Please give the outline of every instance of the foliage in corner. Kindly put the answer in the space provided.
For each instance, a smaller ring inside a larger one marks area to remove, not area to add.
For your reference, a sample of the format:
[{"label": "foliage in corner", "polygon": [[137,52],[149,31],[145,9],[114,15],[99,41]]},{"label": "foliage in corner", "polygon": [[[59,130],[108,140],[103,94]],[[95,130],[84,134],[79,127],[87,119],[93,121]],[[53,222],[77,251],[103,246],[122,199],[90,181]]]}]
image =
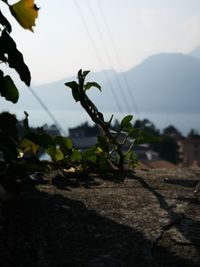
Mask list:
[{"label": "foliage in corner", "polygon": [[[5,17],[0,8],[0,58],[1,64],[5,64],[9,68],[14,69],[18,74],[21,80],[28,86],[30,86],[31,79],[31,75],[29,69],[24,60],[23,54],[18,50],[15,42],[11,36],[12,27],[8,19]],[[1,168],[3,165],[5,170],[10,168],[18,159],[20,154],[20,151],[18,146],[20,142],[18,134],[17,124],[18,122],[15,116],[6,112],[0,114],[0,156],[3,161],[1,161]],[[14,4],[9,4],[9,0],[0,0],[0,4],[6,4],[11,13],[23,28],[33,31],[32,27],[35,26],[35,20],[38,15],[38,9],[33,0],[21,0]],[[0,69],[0,96],[13,103],[17,102],[19,98],[19,91],[10,75],[6,75],[2,69]]]},{"label": "foliage in corner", "polygon": [[[15,42],[11,36],[12,28],[10,23],[0,10],[0,58],[1,62],[14,69],[19,75],[21,80],[28,86],[30,86],[31,78],[29,69],[25,63],[22,53],[18,50]],[[38,15],[38,9],[33,0],[22,0],[12,5],[9,4],[7,0],[0,0],[8,6],[11,13],[16,19],[23,28],[33,31],[32,27],[35,25],[35,20]],[[9,75],[5,75],[1,69],[0,72],[0,95],[10,102],[16,103],[19,97],[19,93],[17,87],[12,79]]]}]

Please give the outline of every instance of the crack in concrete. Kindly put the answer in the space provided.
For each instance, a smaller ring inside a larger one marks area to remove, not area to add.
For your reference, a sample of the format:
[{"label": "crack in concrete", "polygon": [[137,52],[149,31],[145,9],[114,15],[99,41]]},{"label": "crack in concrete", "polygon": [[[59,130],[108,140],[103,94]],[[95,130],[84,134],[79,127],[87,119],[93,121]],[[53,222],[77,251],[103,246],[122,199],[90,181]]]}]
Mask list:
[{"label": "crack in concrete", "polygon": [[177,219],[176,217],[173,221],[171,221],[167,224],[162,227],[159,235],[153,243],[151,250],[152,255],[154,255],[154,252],[160,240],[162,240],[163,236],[166,231],[168,231],[178,223],[180,223],[182,217],[180,216],[182,215],[177,215]]}]

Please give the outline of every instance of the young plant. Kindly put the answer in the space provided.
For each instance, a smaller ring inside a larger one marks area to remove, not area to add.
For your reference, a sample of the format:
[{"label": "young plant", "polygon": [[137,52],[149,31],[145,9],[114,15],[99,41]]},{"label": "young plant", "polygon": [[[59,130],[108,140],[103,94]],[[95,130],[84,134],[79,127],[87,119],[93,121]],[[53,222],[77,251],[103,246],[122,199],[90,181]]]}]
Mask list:
[{"label": "young plant", "polygon": [[95,87],[101,91],[101,86],[95,82],[89,82],[85,83],[85,79],[89,72],[90,71],[85,71],[79,70],[78,75],[78,82],[74,81],[65,83],[67,87],[71,88],[73,97],[76,102],[80,102],[81,105],[86,111],[94,123],[100,127],[102,131],[102,135],[98,137],[98,141],[95,147],[88,150],[84,152],[83,157],[84,157],[95,165],[100,168],[109,165],[122,171],[124,170],[125,162],[135,167],[138,161],[133,149],[134,144],[139,144],[146,143],[153,140],[153,137],[144,133],[141,129],[135,129],[131,123],[133,116],[129,115],[122,119],[119,129],[115,132],[111,130],[111,123],[113,116],[111,118],[109,122],[105,121],[103,115],[96,106],[87,95],[87,91],[93,87]]}]

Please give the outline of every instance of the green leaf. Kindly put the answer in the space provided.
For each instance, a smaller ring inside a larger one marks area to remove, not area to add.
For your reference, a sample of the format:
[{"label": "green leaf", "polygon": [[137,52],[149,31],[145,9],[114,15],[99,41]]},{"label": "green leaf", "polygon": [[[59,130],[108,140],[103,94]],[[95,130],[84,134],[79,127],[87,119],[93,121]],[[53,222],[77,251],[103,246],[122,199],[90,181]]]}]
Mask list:
[{"label": "green leaf", "polygon": [[56,136],[54,139],[56,143],[57,144],[59,145],[63,153],[66,154],[70,151],[71,151],[73,147],[71,139],[68,137]]},{"label": "green leaf", "polygon": [[59,161],[64,159],[64,155],[60,149],[55,147],[56,146],[51,145],[46,149],[46,153],[49,154],[53,162],[54,161]]},{"label": "green leaf", "polygon": [[55,159],[55,161],[59,161],[64,159],[64,155],[62,151],[60,150],[62,149],[56,148],[54,157]]},{"label": "green leaf", "polygon": [[0,89],[1,96],[7,98],[5,99],[14,103],[18,102],[19,94],[18,90],[10,76],[6,75],[8,76],[3,77],[3,87],[1,88]]},{"label": "green leaf", "polygon": [[129,164],[129,166],[135,167],[138,163],[138,158],[136,154],[132,151],[129,151],[129,152],[125,154],[124,160]]},{"label": "green leaf", "polygon": [[128,129],[132,128],[132,127],[131,123],[130,123],[133,118],[133,116],[131,115],[127,115],[127,116],[123,118],[120,125],[122,129]]},{"label": "green leaf", "polygon": [[97,156],[95,152],[96,150],[95,148],[91,148],[86,150],[83,152],[83,158],[87,161],[95,164],[97,159]]},{"label": "green leaf", "polygon": [[65,138],[65,144],[68,150],[71,150],[73,147],[72,140],[69,138]]},{"label": "green leaf", "polygon": [[28,152],[30,151],[33,157],[34,156],[37,154],[37,153],[39,149],[39,145],[36,144],[30,140],[25,138],[25,139],[22,140],[18,147],[18,150],[23,152],[24,153]]},{"label": "green leaf", "polygon": [[51,145],[44,151],[51,157],[52,161],[55,161],[55,153],[56,147],[52,145]]},{"label": "green leaf", "polygon": [[98,83],[94,82],[88,82],[85,86],[85,90],[89,90],[91,87],[95,87],[101,91],[101,87]]},{"label": "green leaf", "polygon": [[75,149],[72,151],[72,155],[70,157],[71,162],[80,162],[82,158],[81,152],[79,150]]}]

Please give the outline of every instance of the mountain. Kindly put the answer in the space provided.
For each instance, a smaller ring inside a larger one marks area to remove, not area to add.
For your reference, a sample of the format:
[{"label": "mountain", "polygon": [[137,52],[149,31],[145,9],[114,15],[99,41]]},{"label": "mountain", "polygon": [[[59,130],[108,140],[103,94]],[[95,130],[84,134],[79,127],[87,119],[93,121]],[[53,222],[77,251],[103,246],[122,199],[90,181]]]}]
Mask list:
[{"label": "mountain", "polygon": [[200,107],[199,103],[200,95],[200,60],[188,55],[173,53],[168,54],[161,54],[152,56],[147,59],[141,64],[125,73],[126,77],[133,88],[135,99],[139,107],[146,110],[156,112],[200,112]]},{"label": "mountain", "polygon": [[[125,72],[121,73],[112,70],[108,70],[92,73],[88,75],[88,80],[98,82],[102,87],[102,92],[95,88],[89,90],[89,95],[100,110],[114,112],[120,107],[122,111],[136,113],[135,102],[140,112],[178,112],[186,113],[193,112],[200,113],[200,107],[199,103],[200,95],[200,59],[187,55],[175,53],[165,53],[151,56],[135,67]],[[71,94],[71,90],[63,84],[67,81],[74,80],[75,76],[67,79],[62,80],[52,83],[34,87],[33,89],[49,109],[76,110],[81,110],[80,104],[74,101]],[[20,101],[15,107],[17,109],[39,109],[40,105],[34,100],[32,95],[28,89],[22,89]],[[116,95],[118,102],[116,104]]]}]

